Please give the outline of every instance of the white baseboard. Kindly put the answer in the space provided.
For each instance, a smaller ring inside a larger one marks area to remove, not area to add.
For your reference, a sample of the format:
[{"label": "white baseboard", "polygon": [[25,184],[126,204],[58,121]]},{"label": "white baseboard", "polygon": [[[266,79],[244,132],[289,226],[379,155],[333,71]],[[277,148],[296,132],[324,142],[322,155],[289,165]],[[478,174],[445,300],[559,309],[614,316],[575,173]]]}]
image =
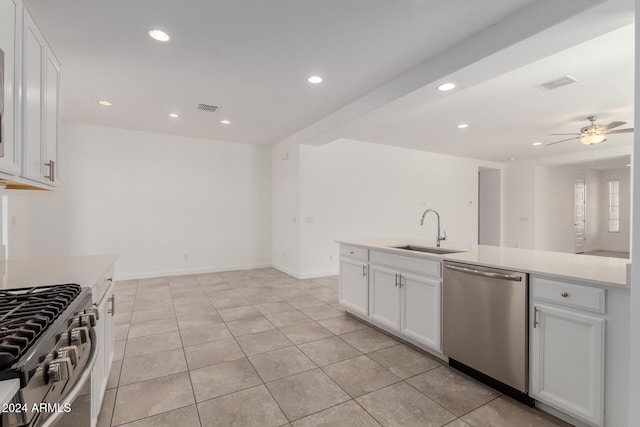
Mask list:
[{"label": "white baseboard", "polygon": [[271,267],[295,278],[300,280],[317,278],[322,277],[338,275],[338,270],[332,270],[316,272],[306,273],[301,273],[282,266],[273,264]]},{"label": "white baseboard", "polygon": [[215,273],[219,272],[239,270],[244,270],[262,268],[267,268],[271,267],[271,263],[263,263],[261,264],[241,265],[208,267],[178,270],[159,271],[138,273],[116,274],[116,281],[132,280],[150,278],[160,277],[177,276],[197,274]]},{"label": "white baseboard", "polygon": [[330,271],[326,271],[307,273],[303,273],[299,274],[299,279],[310,279],[329,276],[335,276],[339,274],[337,270],[328,270]]},{"label": "white baseboard", "polygon": [[272,264],[271,267],[273,268],[297,279],[301,279],[301,277],[299,277],[299,273],[286,267],[278,265]]}]

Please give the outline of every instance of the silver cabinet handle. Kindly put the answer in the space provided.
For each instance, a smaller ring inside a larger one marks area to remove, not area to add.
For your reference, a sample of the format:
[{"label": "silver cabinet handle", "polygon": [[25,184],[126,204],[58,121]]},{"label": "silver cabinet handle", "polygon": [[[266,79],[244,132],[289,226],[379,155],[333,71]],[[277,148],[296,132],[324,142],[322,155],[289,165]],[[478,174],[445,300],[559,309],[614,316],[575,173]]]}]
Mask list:
[{"label": "silver cabinet handle", "polygon": [[538,308],[536,307],[534,307],[534,311],[533,328],[535,328],[538,324],[537,316],[538,310]]},{"label": "silver cabinet handle", "polygon": [[55,162],[54,160],[50,160],[49,162],[44,163],[44,165],[49,167],[49,175],[46,175],[45,178],[46,178],[52,182],[55,182]]},{"label": "silver cabinet handle", "polygon": [[[403,284],[402,280],[403,280],[402,274],[399,274],[399,287],[402,288]],[[405,280],[406,282],[406,277]]]},{"label": "silver cabinet handle", "polygon": [[399,276],[398,273],[395,273],[395,287],[398,287],[398,280]]},{"label": "silver cabinet handle", "polygon": [[561,291],[561,296],[565,298],[569,296],[569,294],[567,292],[563,291],[562,293]]},{"label": "silver cabinet handle", "polygon": [[517,275],[507,274],[495,272],[486,271],[478,270],[471,268],[455,266],[456,265],[445,264],[445,268],[456,271],[475,275],[497,279],[512,281],[522,281],[522,277]]},{"label": "silver cabinet handle", "polygon": [[366,277],[367,273],[367,267],[368,266],[364,265],[362,267],[362,276],[365,277]]},{"label": "silver cabinet handle", "polygon": [[110,313],[113,317],[115,313],[115,295],[112,295],[109,299],[111,303],[111,309],[108,311],[109,315]]}]

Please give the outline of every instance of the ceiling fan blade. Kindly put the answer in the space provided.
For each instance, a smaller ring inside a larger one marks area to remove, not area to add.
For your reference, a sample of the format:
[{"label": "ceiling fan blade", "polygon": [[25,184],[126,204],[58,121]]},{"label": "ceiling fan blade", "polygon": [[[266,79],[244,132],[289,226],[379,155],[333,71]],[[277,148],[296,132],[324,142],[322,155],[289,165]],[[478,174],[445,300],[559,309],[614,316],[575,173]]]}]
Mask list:
[{"label": "ceiling fan blade", "polygon": [[579,133],[554,133],[550,134],[547,134],[551,136],[564,135],[574,135],[578,136],[582,134]]},{"label": "ceiling fan blade", "polygon": [[626,128],[624,129],[620,129],[607,132],[607,134],[613,134],[626,133],[630,133],[634,131],[634,128]]},{"label": "ceiling fan blade", "polygon": [[626,122],[615,121],[601,127],[603,127],[604,128],[608,130],[608,129],[612,129],[620,126],[626,124]]},{"label": "ceiling fan blade", "polygon": [[546,144],[547,146],[557,144],[563,142],[569,141],[571,140],[575,140],[580,138],[580,136],[572,138],[571,138],[558,141],[552,142],[553,143],[548,143]]}]

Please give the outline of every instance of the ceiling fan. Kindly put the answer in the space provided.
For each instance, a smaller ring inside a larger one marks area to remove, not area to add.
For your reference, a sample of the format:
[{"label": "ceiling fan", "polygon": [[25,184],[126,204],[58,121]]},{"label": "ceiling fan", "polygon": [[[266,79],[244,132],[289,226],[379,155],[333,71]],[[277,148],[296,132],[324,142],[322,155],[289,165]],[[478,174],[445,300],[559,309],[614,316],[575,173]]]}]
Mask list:
[{"label": "ceiling fan", "polygon": [[606,135],[608,134],[629,133],[634,131],[634,128],[630,128],[611,130],[625,124],[626,122],[615,121],[605,125],[599,125],[595,123],[598,117],[597,115],[593,115],[586,118],[592,123],[589,125],[581,128],[579,133],[557,134],[548,134],[551,135],[572,135],[574,137],[546,144],[547,145],[552,145],[571,140],[578,139],[585,145],[595,145],[606,141]]}]

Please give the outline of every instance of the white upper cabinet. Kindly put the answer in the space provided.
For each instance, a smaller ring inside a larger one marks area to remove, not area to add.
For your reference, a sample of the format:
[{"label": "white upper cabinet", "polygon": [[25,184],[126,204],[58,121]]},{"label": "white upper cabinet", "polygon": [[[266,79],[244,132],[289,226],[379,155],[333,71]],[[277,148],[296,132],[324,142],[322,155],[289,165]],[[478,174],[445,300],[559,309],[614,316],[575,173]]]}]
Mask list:
[{"label": "white upper cabinet", "polygon": [[37,188],[52,189],[59,181],[60,99],[60,65],[42,33],[21,0],[0,0],[0,82],[0,117],[2,124],[0,151],[0,181],[6,183],[9,188]]},{"label": "white upper cabinet", "polygon": [[54,186],[57,182],[56,164],[58,156],[58,147],[60,115],[59,111],[60,67],[58,62],[32,18],[25,8],[23,23],[23,130],[23,176],[27,179]]},{"label": "white upper cabinet", "polygon": [[20,81],[19,46],[20,37],[18,32],[21,9],[15,0],[0,0],[0,120],[2,124],[2,132],[0,136],[0,172],[17,176],[20,172],[20,151],[18,143],[20,135],[19,117],[16,113],[19,109],[18,89]]}]

